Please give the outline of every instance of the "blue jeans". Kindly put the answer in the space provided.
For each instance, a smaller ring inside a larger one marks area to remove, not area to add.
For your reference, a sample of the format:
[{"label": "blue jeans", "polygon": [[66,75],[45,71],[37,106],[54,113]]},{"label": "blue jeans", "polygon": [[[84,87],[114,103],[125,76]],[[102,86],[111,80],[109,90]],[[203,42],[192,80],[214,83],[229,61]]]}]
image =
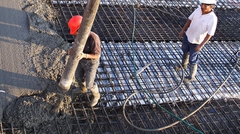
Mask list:
[{"label": "blue jeans", "polygon": [[78,64],[78,69],[77,67],[76,75],[75,75],[78,81],[78,82],[83,83],[81,82],[86,82],[86,87],[88,90],[92,90],[95,83],[94,82],[96,75],[97,70],[99,65],[99,59],[81,59]]},{"label": "blue jeans", "polygon": [[188,54],[190,54],[189,61],[190,65],[193,65],[198,63],[199,57],[200,52],[196,51],[195,52],[195,47],[199,44],[193,44],[189,42],[187,37],[185,34],[183,39],[182,46],[182,50],[184,54],[190,53]]}]

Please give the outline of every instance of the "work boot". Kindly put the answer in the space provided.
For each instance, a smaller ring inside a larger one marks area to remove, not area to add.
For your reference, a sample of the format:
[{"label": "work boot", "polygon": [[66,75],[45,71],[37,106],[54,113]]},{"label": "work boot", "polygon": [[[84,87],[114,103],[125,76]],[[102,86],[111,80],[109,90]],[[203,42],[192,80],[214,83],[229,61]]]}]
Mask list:
[{"label": "work boot", "polygon": [[80,93],[86,93],[87,92],[86,83],[87,82],[83,82],[82,84],[81,82],[80,89]]},{"label": "work boot", "polygon": [[193,64],[195,65],[190,65],[190,75],[185,77],[184,79],[185,80],[183,81],[187,83],[192,81],[196,79],[195,78],[197,71],[197,64]]},{"label": "work boot", "polygon": [[93,97],[92,101],[90,102],[90,106],[93,107],[97,104],[99,99],[100,99],[100,93],[99,93],[97,84],[94,84],[93,88],[91,90]]},{"label": "work boot", "polygon": [[99,92],[97,93],[92,93],[93,97],[94,97],[90,103],[90,106],[93,107],[97,104],[99,99],[100,99],[100,93]]},{"label": "work boot", "polygon": [[71,91],[74,93],[87,93],[86,82],[82,82],[79,87],[80,88],[76,88]]},{"label": "work boot", "polygon": [[[184,70],[185,68],[186,70],[189,60],[189,53],[185,53],[187,54],[183,54],[182,59],[182,63],[181,64]],[[176,66],[175,69],[176,71],[180,71],[181,69],[181,67],[180,66]]]}]

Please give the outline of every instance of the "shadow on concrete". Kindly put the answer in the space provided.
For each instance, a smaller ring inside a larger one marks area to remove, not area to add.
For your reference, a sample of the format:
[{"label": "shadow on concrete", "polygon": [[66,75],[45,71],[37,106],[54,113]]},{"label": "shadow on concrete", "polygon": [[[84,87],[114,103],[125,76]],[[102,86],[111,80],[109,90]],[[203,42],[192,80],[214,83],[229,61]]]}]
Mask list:
[{"label": "shadow on concrete", "polygon": [[[39,87],[36,87],[36,85],[42,86],[40,85],[41,81],[44,81],[44,79],[39,80],[39,77],[37,77],[26,75],[19,74],[6,71],[2,70],[0,70],[0,76],[1,74],[0,81],[0,88],[1,86],[1,85],[16,86],[14,87],[25,88],[30,89],[39,90]],[[36,83],[33,83],[34,82]]]},{"label": "shadow on concrete", "polygon": [[[0,14],[1,12],[0,21],[0,25],[1,29],[0,32],[0,36],[5,37],[13,38],[18,40],[22,40],[28,36],[29,32],[29,24],[28,17],[25,11],[17,10],[9,8],[4,7],[0,7]],[[1,37],[0,40],[2,40]],[[3,41],[5,41],[4,39]]]}]

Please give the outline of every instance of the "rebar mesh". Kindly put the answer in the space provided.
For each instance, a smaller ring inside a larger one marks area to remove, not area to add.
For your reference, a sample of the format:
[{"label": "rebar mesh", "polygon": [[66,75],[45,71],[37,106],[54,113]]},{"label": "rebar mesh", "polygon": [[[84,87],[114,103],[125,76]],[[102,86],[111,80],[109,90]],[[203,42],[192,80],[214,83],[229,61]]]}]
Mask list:
[{"label": "rebar mesh", "polygon": [[[90,108],[88,104],[91,98],[90,94],[74,94],[72,105],[73,113],[72,117],[56,121],[57,128],[48,128],[50,132],[62,133],[61,130],[65,130],[69,133],[76,133],[105,134],[114,133],[118,134],[127,133],[198,133],[182,122],[181,122],[167,129],[155,132],[148,132],[139,130],[131,126],[123,115],[124,111],[132,124],[142,128],[149,129],[161,128],[180,120],[175,118],[157,106],[154,102],[155,101],[162,107],[180,118],[186,117],[202,105],[219,87],[224,81],[229,73],[233,70],[232,74],[228,80],[220,90],[213,97],[207,104],[193,115],[186,119],[186,122],[200,130],[205,134],[217,133],[221,134],[230,133],[240,133],[240,100],[240,89],[239,74],[240,70],[239,66],[233,68],[236,63],[235,53],[239,46],[240,30],[239,19],[239,1],[219,1],[215,10],[219,19],[218,28],[214,37],[211,41],[207,43],[202,51],[196,81],[189,84],[181,84],[182,76],[187,75],[189,70],[177,72],[173,69],[181,58],[182,52],[180,48],[181,43],[178,37],[178,32],[184,24],[188,16],[195,8],[199,2],[189,0],[179,1],[139,1],[141,7],[136,9],[136,31],[133,43],[132,41],[133,18],[133,5],[138,1],[110,1],[106,0],[101,2],[92,30],[99,34],[102,44],[102,53],[100,65],[97,73],[96,80],[102,97],[96,107]],[[83,14],[87,1],[60,1],[56,0],[52,2],[54,7],[59,13],[58,19],[59,25],[58,33],[67,41],[72,42],[73,38],[69,33],[67,22],[72,15]],[[33,128],[31,129],[18,129],[3,123],[0,130],[6,133],[16,133],[17,131],[25,134],[40,132]],[[140,92],[129,98],[128,98],[133,92]],[[126,101],[125,112],[122,107]],[[137,75],[137,81],[135,73],[140,71]],[[150,92],[147,95],[144,91]],[[43,124],[42,127],[48,127]]]},{"label": "rebar mesh", "polygon": [[[135,8],[136,12],[136,22],[135,41],[143,42],[162,41],[179,41],[178,34],[179,32],[184,25],[186,21],[188,16],[196,9],[198,2],[190,1],[185,2],[171,1],[173,2],[165,1],[153,1],[139,2],[142,5],[138,8]],[[97,15],[95,19],[94,24],[92,30],[97,33],[100,37],[102,41],[111,42],[124,42],[131,41],[131,37],[133,25],[133,7],[136,2],[134,1],[128,2],[132,4],[125,4],[120,1],[107,2],[103,2],[99,7]],[[239,7],[239,2],[235,3],[232,1],[227,2],[219,2],[217,8],[215,8],[215,12],[219,19],[217,28],[216,33],[212,39],[212,40],[217,41],[238,41],[239,39],[240,27],[239,23],[240,17],[239,18],[240,11]],[[65,2],[55,1],[56,10],[58,10],[60,14],[59,18],[61,25],[60,29],[58,30],[63,37],[68,41],[72,41],[74,39],[69,34],[69,29],[66,24],[69,19],[74,15],[78,14],[83,15],[84,9],[87,4],[79,0],[79,3],[69,2]]]}]

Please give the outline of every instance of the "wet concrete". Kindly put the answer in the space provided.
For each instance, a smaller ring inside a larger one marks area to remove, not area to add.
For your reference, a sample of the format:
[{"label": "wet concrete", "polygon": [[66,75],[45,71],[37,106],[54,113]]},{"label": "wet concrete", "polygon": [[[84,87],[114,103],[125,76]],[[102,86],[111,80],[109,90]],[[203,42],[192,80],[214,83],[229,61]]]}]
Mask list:
[{"label": "wet concrete", "polygon": [[13,100],[23,94],[29,93],[36,90],[41,90],[41,86],[39,84],[39,79],[34,71],[33,66],[31,63],[30,56],[27,54],[29,49],[29,43],[23,40],[29,35],[29,27],[28,18],[26,12],[22,11],[19,5],[19,0],[2,0],[0,3],[0,10],[1,14],[0,19],[0,60],[0,90],[3,92],[0,92],[1,96],[0,119],[2,118],[2,112],[5,107]]}]

